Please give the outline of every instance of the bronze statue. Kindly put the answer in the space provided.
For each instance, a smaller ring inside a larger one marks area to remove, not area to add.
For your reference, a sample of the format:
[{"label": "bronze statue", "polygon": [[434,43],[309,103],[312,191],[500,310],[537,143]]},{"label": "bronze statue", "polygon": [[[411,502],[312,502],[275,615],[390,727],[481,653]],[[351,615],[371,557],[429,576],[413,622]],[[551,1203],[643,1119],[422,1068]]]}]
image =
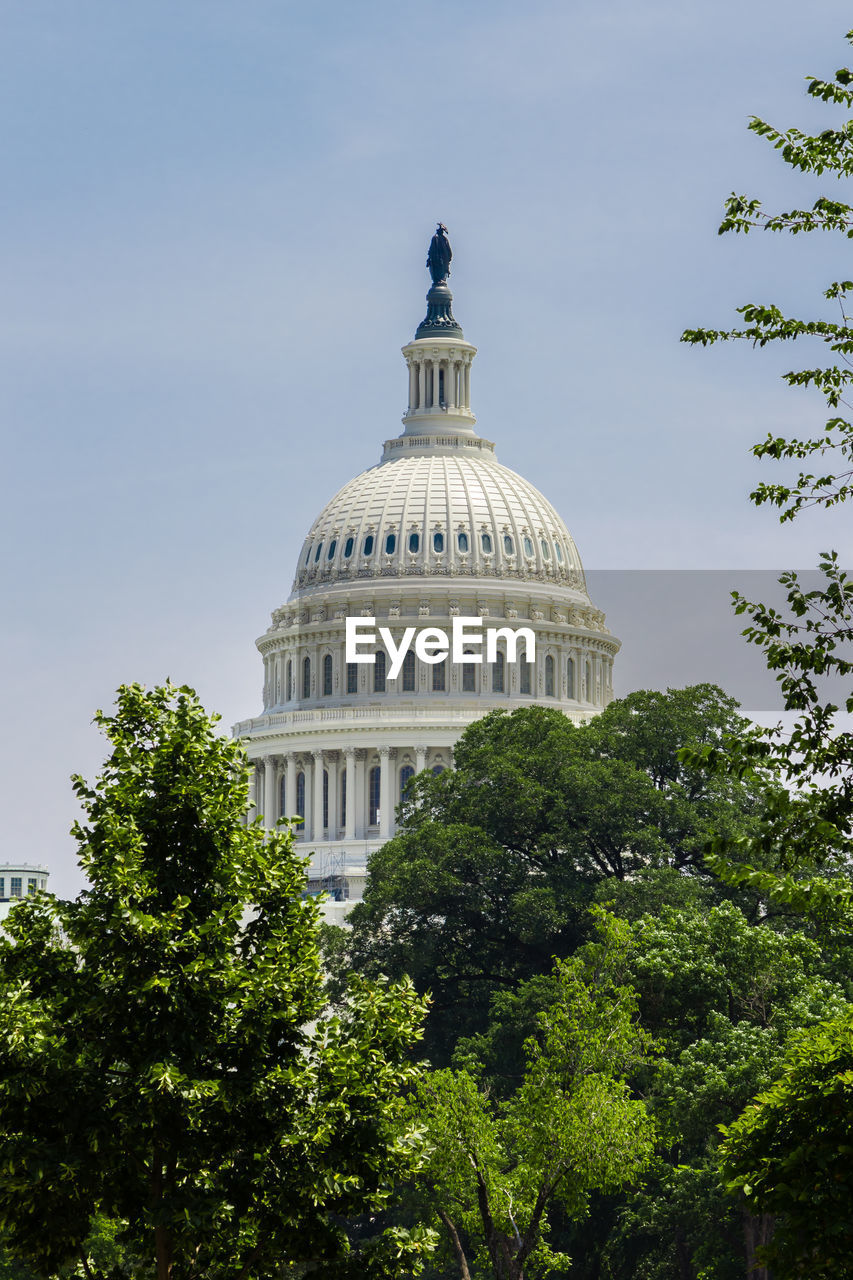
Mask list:
[{"label": "bronze statue", "polygon": [[445,283],[450,273],[450,264],[452,257],[452,251],[447,235],[447,229],[443,224],[439,223],[430,243],[426,265],[429,269],[433,284]]}]

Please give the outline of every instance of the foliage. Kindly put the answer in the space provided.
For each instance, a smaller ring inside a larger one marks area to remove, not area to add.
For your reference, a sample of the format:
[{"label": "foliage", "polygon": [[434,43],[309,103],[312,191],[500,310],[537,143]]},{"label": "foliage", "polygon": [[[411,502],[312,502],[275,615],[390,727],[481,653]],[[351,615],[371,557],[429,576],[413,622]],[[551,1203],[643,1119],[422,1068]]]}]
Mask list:
[{"label": "foliage", "polygon": [[[77,1263],[90,1275],[187,1280],[300,1274],[322,1263],[323,1276],[393,1274],[405,1262],[416,1270],[430,1237],[396,1232],[373,1244],[370,1258],[352,1250],[340,1216],[382,1206],[394,1179],[409,1174],[417,1162],[418,1135],[404,1123],[401,1090],[416,1074],[407,1061],[423,1010],[411,988],[359,982],[337,1018],[324,1012],[315,905],[302,899],[303,866],[286,831],[268,835],[247,820],[247,770],[242,747],[219,737],[190,689],[119,689],[116,714],[96,716],[113,749],[95,786],[74,780],[87,820],[75,829],[90,887],[72,904],[42,895],[15,908],[0,947],[0,1221],[13,1250],[40,1274],[54,1276]],[[101,1219],[116,1226],[121,1262],[102,1266],[86,1242]]]},{"label": "foliage", "polygon": [[517,1088],[501,1101],[488,1086],[479,1063],[469,1055],[466,1066],[429,1072],[418,1085],[413,1115],[424,1123],[433,1150],[421,1180],[422,1196],[444,1227],[456,1274],[467,1280],[472,1257],[498,1280],[522,1280],[523,1276],[546,1275],[570,1261],[549,1246],[549,1210],[558,1202],[572,1219],[584,1216],[593,1189],[616,1190],[636,1177],[650,1158],[653,1133],[643,1104],[633,1098],[625,1078],[649,1049],[648,1039],[636,1024],[636,995],[615,978],[627,941],[627,928],[608,918],[601,925],[601,940],[581,959],[559,962],[553,976],[552,1000],[536,1020],[535,1032],[524,1044],[525,1067]]},{"label": "foliage", "polygon": [[350,914],[352,930],[342,950],[347,962],[362,973],[410,974],[418,990],[431,992],[433,999],[425,1043],[433,1061],[448,1063],[456,1039],[484,1028],[493,993],[551,968],[552,958],[570,955],[587,935],[587,908],[603,884],[623,885],[670,872],[685,882],[708,885],[702,853],[713,831],[733,838],[755,827],[769,785],[763,777],[719,777],[677,759],[682,746],[712,744],[745,729],[732,701],[710,685],[664,694],[639,692],[612,704],[589,724],[575,725],[558,711],[538,706],[491,715],[467,728],[455,748],[453,771],[418,776],[401,814],[404,830],[372,857],[364,899]]},{"label": "foliage", "polygon": [[755,1100],[727,1130],[721,1151],[723,1173],[730,1191],[741,1193],[755,1212],[781,1215],[771,1243],[764,1250],[778,1280],[839,1280],[853,1275],[853,1022],[853,1008],[798,1035],[789,1052],[781,1078]]}]

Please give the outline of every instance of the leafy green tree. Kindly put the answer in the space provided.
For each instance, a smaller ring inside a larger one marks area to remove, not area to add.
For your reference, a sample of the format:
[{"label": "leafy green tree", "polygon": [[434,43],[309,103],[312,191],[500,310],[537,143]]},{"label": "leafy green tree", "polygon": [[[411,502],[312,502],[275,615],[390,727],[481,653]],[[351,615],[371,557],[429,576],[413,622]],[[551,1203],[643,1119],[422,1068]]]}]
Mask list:
[{"label": "leafy green tree", "polygon": [[401,811],[403,831],[372,857],[364,899],[350,914],[352,929],[342,950],[347,964],[366,974],[410,975],[419,991],[430,991],[433,998],[425,1045],[433,1062],[448,1063],[456,1039],[485,1027],[493,993],[551,968],[552,958],[570,955],[588,934],[587,908],[603,884],[625,885],[671,873],[669,881],[708,887],[702,852],[714,831],[733,838],[756,825],[769,784],[757,775],[745,781],[681,763],[677,752],[686,745],[714,744],[747,728],[734,703],[711,685],[666,693],[637,693],[612,704],[589,724],[577,726],[556,710],[534,707],[490,715],[466,729],[455,749],[453,771],[418,776]]},{"label": "leafy green tree", "polygon": [[[410,988],[360,982],[337,1018],[326,1015],[318,951],[316,906],[302,898],[305,872],[287,831],[269,835],[247,821],[247,767],[241,746],[220,737],[190,689],[120,688],[115,715],[96,716],[113,749],[95,786],[74,780],[87,820],[75,830],[90,887],[72,904],[41,895],[12,912],[0,950],[0,1222],[13,1251],[44,1277],[77,1265],[90,1279],[157,1275],[157,1280],[249,1280],[276,1275],[397,1275],[404,1266],[416,1270],[429,1245],[429,1234],[394,1231],[355,1250],[342,1223],[345,1216],[382,1207],[394,1180],[410,1174],[417,1161],[417,1134],[404,1122],[401,1092],[416,1074],[407,1061],[424,1009]],[[104,1219],[113,1224],[121,1260],[102,1269],[89,1244],[93,1228]]]},{"label": "leafy green tree", "polygon": [[729,1191],[741,1194],[754,1213],[773,1215],[779,1221],[772,1239],[761,1252],[778,1280],[842,1280],[853,1275],[853,1026],[853,1008],[798,1034],[789,1051],[781,1078],[756,1098],[727,1130],[721,1150],[723,1174]]},{"label": "leafy green tree", "polygon": [[571,1219],[583,1217],[594,1189],[614,1190],[636,1178],[648,1161],[653,1147],[653,1130],[644,1105],[633,1097],[625,1078],[648,1050],[648,1039],[636,1024],[636,994],[618,983],[614,975],[627,942],[627,929],[611,919],[603,925],[601,940],[580,959],[558,962],[552,981],[552,1000],[536,1020],[535,1032],[524,1044],[525,1065],[518,1087],[502,1100],[488,1087],[479,1064],[472,1057],[464,1067],[433,1071],[419,1081],[412,1115],[425,1125],[432,1152],[421,1179],[422,1197],[444,1228],[455,1275],[470,1280],[472,1264],[487,1270],[498,1280],[522,1280],[567,1266],[570,1260],[549,1245],[549,1211],[558,1204]]}]

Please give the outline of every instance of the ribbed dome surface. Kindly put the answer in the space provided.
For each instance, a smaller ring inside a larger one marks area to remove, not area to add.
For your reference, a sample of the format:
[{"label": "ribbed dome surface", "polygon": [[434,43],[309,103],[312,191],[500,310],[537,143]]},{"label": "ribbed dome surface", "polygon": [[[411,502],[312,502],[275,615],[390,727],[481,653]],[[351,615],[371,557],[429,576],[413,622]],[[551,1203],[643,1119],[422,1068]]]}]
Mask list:
[{"label": "ribbed dome surface", "polygon": [[303,546],[294,582],[294,591],[335,581],[375,577],[453,575],[549,580],[585,589],[580,558],[567,528],[551,504],[525,479],[495,461],[492,454],[474,455],[461,451],[429,452],[392,459],[367,470],[345,485],[318,515]]}]

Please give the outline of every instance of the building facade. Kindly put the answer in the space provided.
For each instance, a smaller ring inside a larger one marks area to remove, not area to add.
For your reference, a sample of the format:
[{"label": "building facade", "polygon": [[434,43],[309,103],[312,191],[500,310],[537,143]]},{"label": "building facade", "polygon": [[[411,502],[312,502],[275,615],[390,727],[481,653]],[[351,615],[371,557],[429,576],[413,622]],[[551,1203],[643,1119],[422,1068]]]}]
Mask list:
[{"label": "building facade", "polygon": [[[343,486],[316,518],[300,551],[290,598],[273,611],[271,625],[256,643],[264,663],[263,712],[234,726],[234,733],[244,739],[253,768],[254,802],[270,827],[282,816],[301,816],[297,837],[311,851],[310,880],[342,905],[360,895],[369,854],[395,832],[395,808],[412,774],[451,767],[454,743],[468,724],[493,710],[540,703],[558,708],[575,721],[585,721],[612,700],[612,664],[619,645],[588,596],[581,560],[571,535],[555,509],[529,482],[497,462],[494,443],[478,434],[471,406],[471,370],[476,352],[455,320],[447,280],[450,252],[441,227],[430,245],[431,286],[426,317],[402,352],[407,365],[408,401],[401,434],[384,442],[380,462]],[[374,663],[347,661],[347,619],[364,629],[385,627],[398,650],[405,635],[433,628],[451,634],[455,620],[468,619],[469,634],[480,626],[498,632],[494,662],[475,641],[465,647],[480,663],[420,657],[411,646],[392,680],[392,652],[377,643]],[[511,632],[522,629],[535,637],[535,661],[529,663],[524,642],[514,654]]]}]

